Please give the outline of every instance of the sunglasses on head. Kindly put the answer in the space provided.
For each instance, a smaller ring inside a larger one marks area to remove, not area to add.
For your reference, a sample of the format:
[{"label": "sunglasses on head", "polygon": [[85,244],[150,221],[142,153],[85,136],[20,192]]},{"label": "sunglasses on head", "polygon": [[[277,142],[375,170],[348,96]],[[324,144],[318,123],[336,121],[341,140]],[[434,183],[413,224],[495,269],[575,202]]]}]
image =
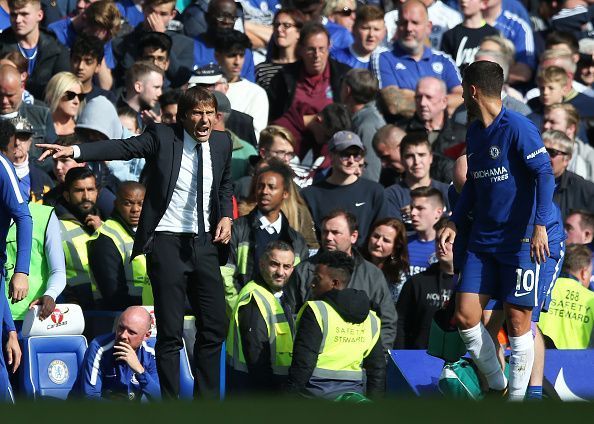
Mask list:
[{"label": "sunglasses on head", "polygon": [[554,158],[560,155],[568,156],[568,153],[555,149],[551,148],[546,148],[546,149],[548,153],[551,158]]},{"label": "sunglasses on head", "polygon": [[70,91],[66,91],[63,96],[63,100],[70,101],[74,99],[76,97],[78,97],[78,99],[81,103],[85,98],[85,95],[82,93],[77,93]]},{"label": "sunglasses on head", "polygon": [[348,7],[342,7],[344,8],[335,11],[332,13],[343,15],[341,16],[347,17],[351,16],[354,12],[355,14],[355,10]]}]

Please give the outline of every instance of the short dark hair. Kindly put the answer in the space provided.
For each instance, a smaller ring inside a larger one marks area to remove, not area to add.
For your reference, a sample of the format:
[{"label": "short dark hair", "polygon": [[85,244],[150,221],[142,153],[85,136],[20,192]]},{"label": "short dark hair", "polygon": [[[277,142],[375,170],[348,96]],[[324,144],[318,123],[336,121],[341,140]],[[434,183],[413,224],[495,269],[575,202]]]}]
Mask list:
[{"label": "short dark hair", "polygon": [[301,30],[300,35],[298,42],[298,46],[303,47],[310,37],[320,34],[325,34],[328,40],[328,43],[330,43],[330,36],[327,29],[320,23],[311,21],[305,24]]},{"label": "short dark hair", "polygon": [[16,129],[14,125],[10,120],[6,119],[0,119],[0,149],[4,151],[6,150],[10,142],[11,137],[13,137],[16,133]]},{"label": "short dark hair", "polygon": [[66,174],[64,184],[66,192],[70,190],[70,189],[76,181],[83,180],[91,177],[96,181],[96,177],[94,173],[90,169],[85,166],[81,167],[70,168]]},{"label": "short dark hair", "polygon": [[159,103],[161,108],[165,107],[166,106],[174,104],[178,104],[180,98],[181,98],[182,94],[182,90],[178,89],[170,89],[172,90],[165,91],[159,98]]},{"label": "short dark hair", "polygon": [[464,83],[468,85],[466,86],[473,85],[480,89],[483,94],[489,97],[496,97],[500,98],[504,80],[503,68],[497,63],[489,61],[475,61],[467,66],[464,70],[463,84]]},{"label": "short dark hair", "polygon": [[577,272],[582,269],[587,267],[591,264],[592,260],[592,253],[589,248],[585,245],[576,244],[572,244],[567,246],[565,254],[564,262],[562,268],[562,272],[566,273]]},{"label": "short dark hair", "polygon": [[322,220],[322,227],[328,220],[336,218],[342,216],[346,220],[349,230],[351,234],[358,230],[358,224],[356,216],[345,209],[337,208],[329,212]]},{"label": "short dark hair", "polygon": [[341,251],[329,251],[323,250],[318,254],[316,256],[316,265],[324,265],[332,271],[334,277],[340,280],[343,285],[347,285],[354,271],[355,264],[353,258],[346,253]]},{"label": "short dark hair", "polygon": [[381,20],[383,21],[385,16],[384,12],[380,7],[372,5],[364,5],[357,8],[356,12],[356,16],[354,26],[357,26],[372,21]]},{"label": "short dark hair", "polygon": [[567,45],[570,49],[572,54],[579,54],[579,44],[578,40],[573,33],[565,31],[551,31],[547,36],[545,42],[545,50],[549,49],[553,46],[559,44],[563,44]]},{"label": "short dark hair", "polygon": [[187,114],[197,105],[204,104],[214,107],[215,111],[218,111],[218,104],[216,98],[212,92],[205,88],[198,86],[194,86],[185,91],[180,97],[178,103],[178,108],[176,116],[177,122],[181,122],[187,118]]},{"label": "short dark hair", "polygon": [[75,133],[66,135],[62,135],[58,136],[56,140],[56,144],[63,146],[71,146],[75,145],[82,144],[82,141],[79,135]]},{"label": "short dark hair", "polygon": [[215,52],[225,55],[230,54],[244,54],[246,50],[251,48],[252,44],[246,34],[236,30],[232,29],[230,30],[224,30],[217,32],[217,36],[214,41],[214,46]]},{"label": "short dark hair", "polygon": [[414,131],[406,134],[402,139],[400,145],[400,152],[401,158],[403,158],[405,150],[410,146],[426,145],[430,153],[432,151],[431,142],[430,144],[428,133],[425,131]]},{"label": "short dark hair", "polygon": [[349,111],[345,105],[340,103],[332,103],[325,107],[320,113],[323,120],[323,124],[327,131],[330,137],[339,131],[347,130],[351,130],[352,126],[352,120]]},{"label": "short dark hair", "polygon": [[410,191],[410,195],[411,199],[416,198],[433,198],[437,200],[439,204],[443,207],[445,204],[443,194],[437,189],[433,187],[428,186],[418,187]]},{"label": "short dark hair", "polygon": [[582,210],[578,209],[576,210],[571,210],[569,214],[566,216],[568,217],[572,215],[576,215],[576,214],[580,216],[580,225],[581,229],[585,228],[590,230],[594,232],[594,214],[585,210]]},{"label": "short dark hair", "polygon": [[70,58],[82,58],[86,56],[89,56],[93,58],[100,64],[104,56],[104,43],[97,36],[89,35],[83,33],[77,36],[72,46],[70,53]]},{"label": "short dark hair", "polygon": [[146,192],[146,189],[144,185],[136,181],[124,181],[119,185],[117,189],[116,198],[120,198],[124,195],[124,191],[131,190],[129,191],[140,190]]},{"label": "short dark hair", "polygon": [[354,100],[358,104],[365,104],[374,100],[377,95],[379,88],[379,83],[377,78],[367,69],[355,68],[348,71],[344,76],[343,81],[347,86],[351,88],[351,94]]},{"label": "short dark hair", "polygon": [[0,55],[0,60],[4,59],[9,61],[13,63],[16,67],[19,72],[22,73],[28,72],[28,66],[29,60],[24,57],[19,51],[13,50],[11,51],[7,51]]},{"label": "short dark hair", "polygon": [[172,45],[172,41],[171,37],[164,33],[156,32],[145,32],[140,38],[138,46],[138,51],[142,57],[142,55],[145,48],[149,48],[157,50],[162,50],[166,52],[169,57]]},{"label": "short dark hair", "polygon": [[270,254],[273,250],[288,251],[294,253],[294,249],[291,244],[281,240],[276,240],[268,243],[265,248],[260,257],[260,261],[261,260],[270,256]]},{"label": "short dark hair", "polygon": [[129,118],[137,120],[138,118],[138,113],[127,104],[123,104],[116,109],[118,117],[123,117],[121,116],[129,117]]},{"label": "short dark hair", "polygon": [[279,175],[283,178],[283,186],[285,191],[289,192],[293,177],[293,172],[291,168],[283,162],[278,159],[274,158],[267,159],[267,165],[257,171],[255,176],[256,182],[262,174],[269,172],[275,173]]}]

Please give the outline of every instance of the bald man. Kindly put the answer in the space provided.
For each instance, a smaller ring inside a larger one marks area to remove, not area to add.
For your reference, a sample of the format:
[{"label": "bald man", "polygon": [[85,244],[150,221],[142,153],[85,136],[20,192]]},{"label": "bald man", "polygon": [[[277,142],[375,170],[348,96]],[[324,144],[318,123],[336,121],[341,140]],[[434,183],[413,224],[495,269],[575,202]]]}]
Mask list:
[{"label": "bald man", "polygon": [[[415,91],[415,114],[406,128],[406,132],[419,131],[427,131],[432,148],[432,151],[447,155],[448,149],[465,141],[466,130],[465,126],[458,124],[451,120],[447,111],[448,101],[446,83],[442,80],[432,76],[427,76],[420,79],[417,84]],[[455,158],[455,153],[451,158]]]},{"label": "bald man", "polygon": [[145,188],[142,184],[132,181],[126,181],[119,186],[114,204],[114,210],[110,218],[103,224],[101,234],[95,239],[88,242],[89,264],[92,278],[100,293],[99,309],[106,310],[122,310],[129,306],[144,304],[153,304],[152,292],[146,269],[146,260],[144,255],[136,256],[131,262],[132,247],[136,230],[138,225],[145,195]]},{"label": "bald man", "polygon": [[397,23],[397,39],[393,49],[379,54],[377,60],[372,61],[372,68],[379,81],[382,92],[382,97],[393,99],[392,92],[397,91],[397,104],[388,107],[392,115],[405,115],[408,108],[414,100],[416,84],[419,79],[426,76],[433,76],[444,81],[446,85],[448,96],[448,107],[451,112],[462,103],[462,93],[461,78],[457,66],[451,57],[428,47],[426,43],[432,31],[432,24],[428,17],[427,8],[424,3],[418,0],[408,0],[402,4]]},{"label": "bald man", "polygon": [[132,306],[125,310],[119,318],[115,333],[108,334],[98,337],[92,341],[85,355],[82,369],[78,377],[79,388],[83,396],[88,399],[104,399],[157,400],[161,398],[160,387],[156,367],[154,352],[145,342],[150,336],[151,317],[147,310],[139,306]]},{"label": "bald man", "polygon": [[[7,119],[19,116],[26,118],[31,125],[33,130],[33,138],[32,147],[30,153],[32,160],[39,157],[40,151],[35,145],[36,143],[53,141],[57,138],[51,114],[47,107],[36,104],[28,104],[23,101],[23,95],[24,89],[21,80],[21,75],[15,67],[10,65],[2,65],[0,68],[0,119]],[[51,164],[45,164],[46,170],[51,169]]]}]

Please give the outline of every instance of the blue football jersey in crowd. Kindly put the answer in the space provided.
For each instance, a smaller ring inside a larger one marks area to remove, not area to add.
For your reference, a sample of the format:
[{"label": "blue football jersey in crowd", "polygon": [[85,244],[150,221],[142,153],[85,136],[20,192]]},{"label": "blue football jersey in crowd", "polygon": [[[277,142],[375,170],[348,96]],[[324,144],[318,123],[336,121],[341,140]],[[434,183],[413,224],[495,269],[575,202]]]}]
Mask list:
[{"label": "blue football jersey in crowd", "polygon": [[123,18],[130,26],[135,27],[144,21],[144,15],[141,9],[131,0],[120,0],[115,3]]},{"label": "blue football jersey in crowd", "polygon": [[461,77],[458,68],[452,58],[447,54],[425,47],[422,58],[417,62],[411,57],[395,43],[393,50],[384,52],[372,58],[372,69],[379,81],[380,88],[382,88],[393,85],[403,89],[415,90],[419,79],[426,76],[432,76],[443,80],[446,84],[449,93],[453,88],[461,85]]},{"label": "blue football jersey in crowd", "polygon": [[[214,54],[214,47],[207,46],[202,36],[198,36],[195,40],[194,45],[194,54],[195,68],[205,66],[216,62]],[[248,48],[245,51],[245,57],[243,66],[241,72],[241,77],[255,83],[255,68],[253,58],[252,50]]]},{"label": "blue football jersey in crowd", "polygon": [[529,23],[516,14],[504,9],[495,22],[494,27],[501,32],[504,37],[510,40],[514,44],[516,51],[515,60],[519,62],[527,64],[531,69],[535,69],[536,65],[535,49],[535,45],[533,33]]},{"label": "blue football jersey in crowd", "polygon": [[0,31],[2,31],[10,27],[10,17],[9,12],[7,12],[4,8],[0,7]]},{"label": "blue football jersey in crowd", "polygon": [[515,252],[529,247],[529,241],[535,224],[542,225],[552,230],[558,223],[554,213],[552,199],[554,188],[554,180],[550,160],[537,129],[531,121],[519,114],[503,107],[501,111],[489,127],[485,128],[479,120],[471,124],[467,133],[468,178],[451,219],[459,226],[471,210],[473,222],[469,240],[469,250],[476,252]]},{"label": "blue football jersey in crowd", "polygon": [[353,68],[367,69],[371,70],[370,62],[373,56],[387,51],[387,48],[380,46],[374,50],[371,57],[367,59],[362,58],[356,54],[351,46],[345,48],[333,50],[331,51],[331,55],[333,59],[339,62],[347,65]]},{"label": "blue football jersey in crowd", "polygon": [[409,266],[409,275],[412,276],[424,271],[432,264],[437,262],[435,246],[435,240],[429,241],[422,241],[418,239],[416,233],[408,238]]}]

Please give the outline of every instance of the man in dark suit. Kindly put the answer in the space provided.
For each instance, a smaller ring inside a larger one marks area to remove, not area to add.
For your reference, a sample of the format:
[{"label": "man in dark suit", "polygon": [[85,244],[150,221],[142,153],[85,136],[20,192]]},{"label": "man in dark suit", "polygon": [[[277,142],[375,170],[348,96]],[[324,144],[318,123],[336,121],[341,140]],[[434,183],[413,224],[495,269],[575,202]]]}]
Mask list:
[{"label": "man in dark suit", "polygon": [[177,125],[150,124],[140,136],[122,140],[112,140],[83,144],[79,146],[38,145],[45,150],[40,159],[53,155],[54,158],[73,157],[78,161],[97,160],[128,160],[135,157],[144,157],[147,190],[133,248],[132,257],[145,253],[155,301],[155,312],[158,331],[156,349],[157,365],[164,398],[175,398],[179,393],[179,351],[182,346],[184,303],[186,294],[196,316],[197,334],[194,350],[195,368],[195,394],[199,396],[217,396],[220,381],[219,364],[222,344],[227,330],[223,284],[219,267],[227,262],[227,245],[230,241],[232,221],[232,187],[230,177],[231,141],[225,133],[212,131],[217,110],[216,99],[208,90],[194,86],[183,94],[178,102]]}]

